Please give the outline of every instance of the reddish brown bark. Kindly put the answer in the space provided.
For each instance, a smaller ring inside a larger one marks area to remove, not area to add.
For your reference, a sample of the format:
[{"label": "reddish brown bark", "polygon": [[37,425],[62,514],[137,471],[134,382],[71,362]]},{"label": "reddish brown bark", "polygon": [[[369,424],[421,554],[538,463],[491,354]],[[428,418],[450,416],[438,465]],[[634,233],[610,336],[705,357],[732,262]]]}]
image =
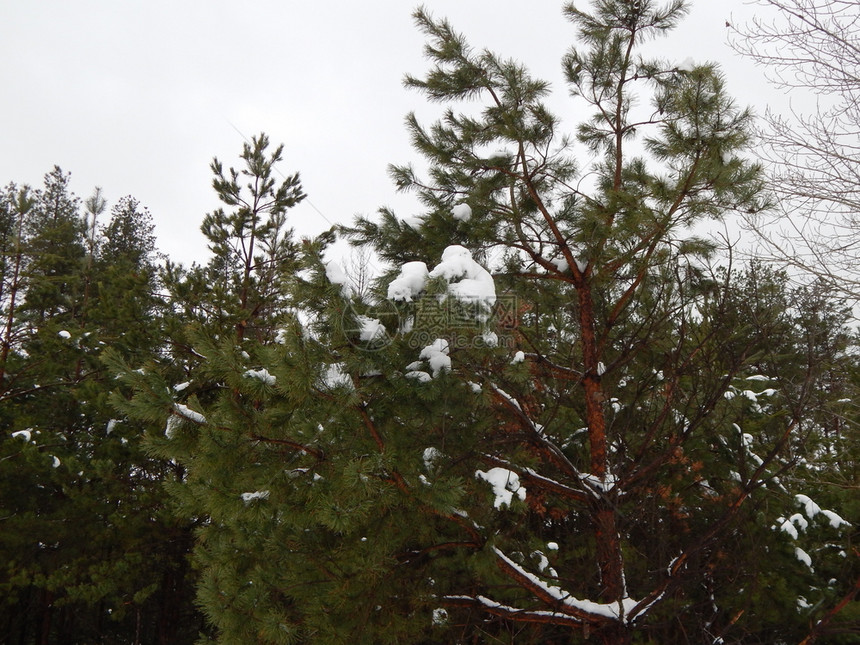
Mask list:
[{"label": "reddish brown bark", "polygon": [[[815,642],[818,638],[826,633],[828,626],[832,620],[860,594],[860,578],[858,578],[855,583],[851,591],[847,594],[817,622],[810,633],[799,645],[810,645]],[[860,551],[854,549],[855,555],[860,555]]]},{"label": "reddish brown bark", "polygon": [[599,357],[598,357],[592,296],[588,279],[584,277],[578,287],[583,367],[584,376],[582,380],[585,396],[586,423],[589,430],[590,454],[590,474],[599,479],[603,479],[607,472],[606,427],[602,404],[604,397],[598,372]]},{"label": "reddish brown bark", "polygon": [[[599,358],[593,300],[588,272],[584,272],[577,284],[584,378],[582,382],[585,394],[585,409],[590,448],[590,474],[598,480],[605,481],[608,473],[606,424],[602,404],[604,398],[599,371]],[[597,563],[601,578],[601,601],[610,602],[623,598],[626,592],[624,581],[623,562],[615,509],[606,496],[595,496],[589,506],[596,544]],[[625,642],[613,640],[605,642]],[[605,494],[611,497],[611,491]]]}]

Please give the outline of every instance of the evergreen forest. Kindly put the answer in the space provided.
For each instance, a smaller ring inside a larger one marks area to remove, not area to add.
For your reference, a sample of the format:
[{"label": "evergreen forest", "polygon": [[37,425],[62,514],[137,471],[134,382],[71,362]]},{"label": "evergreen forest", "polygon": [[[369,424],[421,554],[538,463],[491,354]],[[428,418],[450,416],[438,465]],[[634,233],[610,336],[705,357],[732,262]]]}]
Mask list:
[{"label": "evergreen forest", "polygon": [[[805,26],[778,34],[736,32],[737,47],[764,65],[803,68],[803,59],[842,75],[833,104],[792,149],[792,128],[776,114],[765,120],[731,98],[718,64],[662,61],[646,46],[683,28],[686,0],[591,0],[562,7],[575,38],[561,63],[568,86],[554,89],[516,61],[473,45],[447,21],[419,8],[413,16],[426,45],[427,70],[404,78],[408,90],[441,108],[434,123],[406,117],[416,159],[390,166],[393,189],[415,195],[423,211],[412,218],[385,208],[309,239],[296,236],[290,212],[307,197],[282,148],[263,133],[246,142],[235,160],[211,162],[212,186],[222,207],[200,217],[209,259],[188,266],[159,252],[152,213],[132,195],[108,204],[99,188],[83,200],[71,191],[68,171],[50,168],[39,187],[9,183],[0,190],[0,645],[289,645],[846,644],[860,642],[860,340],[857,335],[860,81],[857,3],[759,0]],[[786,216],[810,223],[806,255],[765,225]],[[572,128],[546,105],[554,92],[565,92],[577,121]],[[737,226],[769,252],[749,254],[721,230]],[[755,34],[792,43],[804,54],[766,54]],[[347,262],[332,250],[345,241],[359,261]]]}]

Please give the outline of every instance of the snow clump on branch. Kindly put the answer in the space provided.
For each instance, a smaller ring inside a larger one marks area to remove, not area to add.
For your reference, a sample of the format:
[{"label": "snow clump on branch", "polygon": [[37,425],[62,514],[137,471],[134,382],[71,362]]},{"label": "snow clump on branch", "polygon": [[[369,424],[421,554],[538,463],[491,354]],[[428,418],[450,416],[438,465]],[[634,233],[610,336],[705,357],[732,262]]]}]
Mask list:
[{"label": "snow clump on branch", "polygon": [[325,270],[326,276],[330,283],[340,285],[342,294],[346,297],[349,297],[351,291],[348,277],[340,264],[333,260],[331,260],[325,263]]},{"label": "snow clump on branch", "polygon": [[526,496],[526,490],[520,483],[519,476],[512,471],[499,467],[495,467],[486,472],[479,470],[474,474],[476,478],[486,481],[491,484],[495,498],[494,503],[494,508],[499,509],[504,505],[511,506],[514,494],[521,500],[525,500]]},{"label": "snow clump on branch", "polygon": [[489,311],[496,301],[495,285],[491,274],[473,259],[470,251],[461,245],[453,245],[446,248],[442,255],[442,261],[429,274],[430,278],[442,277],[448,281],[448,294],[456,299],[477,304],[483,309],[478,318],[485,321],[489,318]]},{"label": "snow clump on branch", "polygon": [[410,302],[424,290],[429,279],[440,277],[448,282],[447,295],[464,302],[478,305],[478,318],[484,322],[489,319],[490,311],[496,300],[495,284],[492,275],[472,258],[471,252],[462,245],[450,245],[443,252],[441,261],[433,270],[428,272],[426,264],[422,262],[410,262],[403,265],[399,274],[388,286],[388,298],[395,301],[405,301]]},{"label": "snow clump on branch", "polygon": [[460,203],[455,206],[452,210],[452,214],[455,219],[462,221],[467,221],[471,218],[472,214],[472,209],[468,204],[464,203]]},{"label": "snow clump on branch", "polygon": [[403,301],[410,302],[422,292],[425,288],[429,273],[425,263],[416,261],[407,263],[402,266],[399,276],[388,285],[388,298],[395,301]]},{"label": "snow clump on branch", "polygon": [[268,372],[264,367],[259,370],[247,370],[244,374],[245,377],[253,378],[259,380],[264,383],[268,385],[275,385],[276,381],[276,377]]}]

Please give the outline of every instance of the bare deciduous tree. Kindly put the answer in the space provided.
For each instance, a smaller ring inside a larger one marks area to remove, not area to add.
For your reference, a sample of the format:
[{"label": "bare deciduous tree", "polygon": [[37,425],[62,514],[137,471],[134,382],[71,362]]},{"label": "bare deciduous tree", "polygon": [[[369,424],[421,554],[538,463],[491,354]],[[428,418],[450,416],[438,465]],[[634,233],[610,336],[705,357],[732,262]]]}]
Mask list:
[{"label": "bare deciduous tree", "polygon": [[767,215],[747,218],[750,226],[759,234],[766,254],[796,268],[828,281],[852,302],[860,301],[860,101],[860,4],[855,0],[755,0],[764,11],[746,25],[732,27],[730,41],[734,49],[765,68],[769,79],[791,97],[791,107],[785,114],[768,109],[761,129],[762,145],[757,149],[769,170],[777,207]]}]

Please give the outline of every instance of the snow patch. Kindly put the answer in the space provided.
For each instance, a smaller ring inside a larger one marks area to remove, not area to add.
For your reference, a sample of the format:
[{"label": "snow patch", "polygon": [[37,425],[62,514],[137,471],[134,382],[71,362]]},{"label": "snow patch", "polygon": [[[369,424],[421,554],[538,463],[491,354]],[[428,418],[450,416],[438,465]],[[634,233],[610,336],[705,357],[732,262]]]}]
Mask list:
[{"label": "snow patch", "polygon": [[446,248],[443,252],[441,262],[428,274],[430,278],[443,277],[448,283],[448,294],[456,299],[470,303],[477,304],[480,311],[476,312],[479,320],[485,322],[489,319],[491,309],[496,301],[495,285],[491,274],[473,259],[470,251],[461,245],[453,245]]},{"label": "snow patch", "polygon": [[550,261],[557,269],[560,273],[566,273],[569,269],[569,264],[567,260],[563,258],[558,258],[550,260]]},{"label": "snow patch", "polygon": [[822,509],[812,500],[807,495],[799,494],[795,496],[796,503],[803,507],[806,514],[809,519],[813,519]]},{"label": "snow patch", "polygon": [[520,485],[519,478],[517,474],[509,470],[499,467],[495,467],[486,472],[479,470],[475,472],[475,477],[491,484],[495,497],[494,504],[494,508],[499,509],[504,505],[510,506],[515,494],[521,500],[525,500],[526,496],[526,489]]},{"label": "snow patch", "polygon": [[423,452],[423,461],[425,469],[429,471],[432,469],[436,461],[441,458],[443,453],[438,449],[432,446],[427,448]]},{"label": "snow patch", "polygon": [[452,210],[452,214],[454,218],[460,221],[467,221],[471,218],[472,214],[472,209],[468,204],[464,203],[460,203],[455,206]]},{"label": "snow patch", "polygon": [[348,278],[341,265],[333,260],[326,262],[325,269],[327,279],[333,284],[341,286],[341,291],[344,296],[350,296],[350,290]]},{"label": "snow patch", "polygon": [[425,263],[416,261],[407,263],[402,266],[400,273],[388,286],[387,297],[392,300],[410,302],[424,290],[428,278],[429,272]]},{"label": "snow patch", "polygon": [[164,434],[167,439],[172,439],[175,435],[176,429],[179,424],[179,420],[177,416],[171,415],[168,419],[165,427]]},{"label": "snow patch", "polygon": [[409,316],[404,320],[402,320],[398,330],[398,334],[404,335],[410,333],[414,329],[415,319],[413,316]]},{"label": "snow patch", "polygon": [[827,518],[829,522],[831,527],[837,529],[844,525],[848,526],[852,525],[847,521],[834,512],[829,510],[823,509],[819,512]]},{"label": "snow patch", "polygon": [[549,568],[549,561],[547,557],[543,553],[536,551],[531,555],[538,558],[538,562],[537,566],[539,571],[542,573]]},{"label": "snow patch", "polygon": [[353,380],[345,370],[343,364],[339,363],[333,363],[327,366],[325,375],[323,377],[323,381],[326,387],[330,389],[341,387],[354,388]]},{"label": "snow patch", "polygon": [[276,377],[268,372],[264,367],[259,370],[247,370],[243,375],[247,377],[259,380],[267,385],[274,386],[276,382]]},{"label": "snow patch", "polygon": [[505,399],[512,405],[518,409],[522,409],[520,405],[516,399],[512,396],[494,384],[492,384],[493,390]]},{"label": "snow patch", "polygon": [[446,609],[442,608],[435,608],[432,613],[432,623],[435,625],[441,625],[445,624],[448,620],[448,613]]},{"label": "snow patch", "polygon": [[616,476],[610,473],[606,473],[602,479],[594,475],[586,473],[580,476],[583,483],[585,483],[591,490],[593,492],[605,493],[613,489],[616,485],[618,480],[617,480]]},{"label": "snow patch", "polygon": [[179,416],[199,424],[205,424],[206,420],[205,416],[180,403],[174,403],[174,412]]},{"label": "snow patch", "polygon": [[604,604],[588,600],[580,600],[558,586],[548,584],[535,575],[525,570],[496,547],[492,547],[494,551],[503,562],[544,592],[557,600],[569,609],[588,614],[628,622],[628,617],[639,602],[628,597],[614,603]]},{"label": "snow patch", "polygon": [[249,492],[242,493],[240,497],[246,505],[256,500],[264,500],[269,498],[270,492],[269,490],[265,490],[261,491]]},{"label": "snow patch", "polygon": [[795,555],[798,560],[799,561],[805,564],[812,570],[813,570],[811,557],[802,549],[799,547],[795,547]]},{"label": "snow patch", "polygon": [[206,424],[206,418],[201,414],[180,403],[174,403],[174,407],[173,414],[168,418],[164,432],[165,436],[170,440],[174,437],[177,429],[183,420],[189,420],[198,424]]},{"label": "snow patch", "polygon": [[377,339],[386,337],[387,333],[385,327],[379,320],[362,315],[357,315],[356,320],[360,327],[359,336],[360,340],[366,342],[373,341]]},{"label": "snow patch", "polygon": [[436,339],[432,344],[422,349],[419,358],[427,361],[433,373],[434,379],[442,371],[451,371],[451,360],[449,356],[449,345],[447,340],[443,339]]},{"label": "snow patch", "polygon": [[800,514],[798,513],[791,516],[788,521],[795,525],[800,529],[805,531],[808,527],[808,521]]}]

